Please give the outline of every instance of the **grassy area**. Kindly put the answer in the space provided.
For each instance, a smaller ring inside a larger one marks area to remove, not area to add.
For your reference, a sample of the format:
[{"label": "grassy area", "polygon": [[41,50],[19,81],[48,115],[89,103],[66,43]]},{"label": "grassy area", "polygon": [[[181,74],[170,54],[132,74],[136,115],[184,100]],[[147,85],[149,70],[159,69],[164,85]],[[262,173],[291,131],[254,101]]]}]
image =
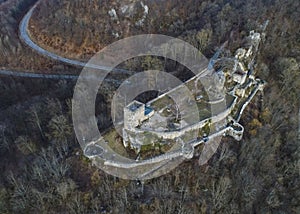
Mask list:
[{"label": "grassy area", "polygon": [[166,153],[169,149],[170,151],[171,147],[175,144],[175,141],[170,140],[162,142],[161,140],[160,140],[153,144],[145,145],[141,147],[140,156],[141,159],[146,159],[160,155]]},{"label": "grassy area", "polygon": [[161,98],[154,101],[151,105],[156,111],[158,111],[163,108],[169,105],[175,104],[174,103],[174,101],[168,96],[165,96],[161,97]]},{"label": "grassy area", "polygon": [[127,151],[122,142],[122,138],[115,129],[112,129],[104,135],[104,139],[108,142],[109,147],[117,153],[125,157],[129,157],[128,151]]}]

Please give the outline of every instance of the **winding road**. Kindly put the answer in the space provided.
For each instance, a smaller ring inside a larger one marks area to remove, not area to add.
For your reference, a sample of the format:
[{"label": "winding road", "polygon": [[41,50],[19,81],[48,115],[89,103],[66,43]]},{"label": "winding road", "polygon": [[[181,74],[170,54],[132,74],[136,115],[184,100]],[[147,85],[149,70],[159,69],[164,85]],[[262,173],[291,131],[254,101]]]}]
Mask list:
[{"label": "winding road", "polygon": [[[84,67],[105,71],[112,71],[120,73],[126,73],[130,74],[133,72],[125,69],[115,68],[88,63],[77,60],[67,58],[60,56],[45,49],[39,46],[39,45],[32,41],[28,32],[28,27],[30,19],[39,1],[26,13],[26,14],[21,21],[19,27],[19,37],[25,44],[38,53],[46,57],[65,63],[75,66]],[[32,73],[24,71],[13,71],[2,69],[0,69],[0,75],[3,75],[19,77],[35,78],[52,79],[77,79],[78,77],[77,75],[57,74],[50,74]],[[116,80],[111,80],[105,79],[105,81],[112,82],[120,82]],[[205,76],[208,72],[203,72],[200,76]],[[213,60],[210,60],[210,66],[213,62]]]},{"label": "winding road", "polygon": [[28,33],[28,27],[31,16],[38,3],[36,3],[27,13],[23,18],[20,23],[19,28],[20,39],[31,48],[40,54],[58,61],[72,65],[100,70],[109,71],[113,70],[113,71],[125,73],[129,73],[131,72],[125,69],[118,69],[110,67],[92,64],[88,63],[63,57],[56,54],[48,51],[39,46],[31,40],[31,39]]},{"label": "winding road", "polygon": [[[31,16],[38,3],[36,3],[26,14],[21,21],[19,27],[19,36],[22,41],[28,46],[35,51],[42,55],[53,59],[60,62],[65,63],[76,66],[82,67],[86,67],[105,71],[109,71],[113,70],[114,72],[125,73],[132,73],[128,70],[109,67],[87,63],[77,60],[69,59],[48,51],[44,49],[32,41],[29,35],[28,31],[28,27]],[[51,74],[33,73],[22,71],[13,71],[4,69],[0,69],[0,75],[19,77],[29,78],[52,79],[65,79],[67,80],[78,79],[78,75],[58,74]],[[109,79],[105,79],[105,81],[110,82],[118,82],[120,81]]]},{"label": "winding road", "polygon": [[[28,24],[33,12],[36,7],[37,2],[26,14],[21,21],[19,27],[19,36],[22,41],[28,46],[35,51],[42,55],[53,59],[61,62],[76,66],[92,68],[99,70],[120,72],[125,73],[130,73],[130,71],[123,69],[118,69],[99,65],[89,64],[76,60],[65,58],[54,53],[48,51],[39,46],[32,41],[28,33]],[[46,79],[57,79],[74,80],[78,79],[79,75],[57,74],[52,74],[34,73],[23,71],[15,71],[4,69],[0,69],[0,75],[19,77],[29,78]],[[118,80],[109,79],[105,79],[106,82],[114,82],[119,83]]]}]

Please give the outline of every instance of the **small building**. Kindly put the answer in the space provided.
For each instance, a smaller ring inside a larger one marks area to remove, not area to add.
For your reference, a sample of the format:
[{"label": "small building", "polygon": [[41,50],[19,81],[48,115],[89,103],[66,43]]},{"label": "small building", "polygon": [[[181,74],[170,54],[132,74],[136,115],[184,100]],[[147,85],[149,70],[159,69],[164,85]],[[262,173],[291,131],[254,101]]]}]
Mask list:
[{"label": "small building", "polygon": [[150,107],[146,107],[145,104],[135,100],[134,101],[128,104],[124,109],[124,128],[128,130],[130,130],[138,126],[144,121],[148,119],[154,114],[154,110]]}]

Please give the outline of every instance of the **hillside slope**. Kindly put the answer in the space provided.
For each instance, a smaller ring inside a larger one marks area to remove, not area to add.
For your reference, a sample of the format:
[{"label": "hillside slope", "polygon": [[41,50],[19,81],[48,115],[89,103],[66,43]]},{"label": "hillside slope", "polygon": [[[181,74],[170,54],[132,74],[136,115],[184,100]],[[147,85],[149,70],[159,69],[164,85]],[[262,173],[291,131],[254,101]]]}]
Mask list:
[{"label": "hillside slope", "polygon": [[[68,0],[42,0],[34,13],[30,23],[30,31],[33,38],[37,43],[44,47],[69,56],[77,58],[87,58],[112,42],[129,36],[144,33],[157,33],[180,37],[190,42],[202,51],[210,44],[214,42],[219,43],[223,40],[227,39],[232,31],[239,33],[245,28],[252,28],[256,21],[261,20],[263,16],[264,8],[258,10],[250,7],[252,3],[247,3],[250,5],[244,5],[242,1],[235,1],[235,3],[229,3],[230,1],[217,0],[213,3],[209,1],[191,0],[186,1],[172,0],[158,1],[160,0],[134,0],[114,1],[94,0],[89,1],[77,0],[72,1]],[[250,14],[255,12],[255,16],[248,20],[249,16],[244,13]]]}]

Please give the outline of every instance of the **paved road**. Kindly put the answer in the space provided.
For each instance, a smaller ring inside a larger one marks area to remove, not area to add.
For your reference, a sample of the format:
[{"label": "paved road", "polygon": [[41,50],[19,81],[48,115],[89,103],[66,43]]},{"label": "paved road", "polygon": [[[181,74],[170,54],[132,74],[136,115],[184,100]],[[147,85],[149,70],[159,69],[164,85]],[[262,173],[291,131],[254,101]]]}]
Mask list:
[{"label": "paved road", "polygon": [[[63,57],[56,54],[48,51],[32,41],[28,32],[28,27],[31,16],[38,3],[38,1],[26,14],[21,21],[19,27],[19,35],[21,40],[31,48],[40,54],[58,61],[72,65],[77,66],[90,68],[105,71],[109,71],[109,73],[112,69],[114,72],[127,73],[131,74],[133,72],[132,71],[104,66],[92,64],[88,64],[85,62],[80,61]],[[19,74],[13,76],[36,78],[61,79],[73,79],[77,78],[76,76],[72,75],[62,75],[56,74],[58,75],[38,74],[31,74],[27,75],[26,72],[18,72]],[[0,74],[7,75],[12,75],[12,72],[4,70],[0,70]],[[202,71],[200,77],[202,77],[208,74],[210,69],[204,69],[206,70]],[[214,59],[209,62],[211,68],[214,63]],[[214,55],[218,56],[218,52]]]},{"label": "paved road", "polygon": [[73,75],[55,74],[48,74],[32,73],[19,71],[1,70],[0,71],[0,75],[12,76],[17,77],[35,78],[46,79],[77,79],[78,77],[79,76]]},{"label": "paved road", "polygon": [[[79,76],[75,75],[61,74],[51,74],[33,73],[28,72],[20,71],[0,70],[0,75],[10,76],[17,77],[29,78],[40,79],[47,79],[66,80],[77,80]],[[111,79],[106,78],[105,80],[104,78],[104,82],[108,82],[113,83],[118,85],[121,84],[121,80]]]},{"label": "paved road", "polygon": [[[54,53],[48,51],[39,46],[31,40],[30,36],[28,33],[28,28],[29,22],[33,12],[37,5],[37,2],[27,13],[23,18],[20,23],[19,28],[20,39],[31,48],[41,54],[45,56],[61,62],[77,66],[85,67],[95,69],[106,71],[110,71],[113,70],[114,72],[127,73],[131,74],[132,72],[128,70],[115,68],[104,66],[92,64],[88,64],[84,62],[77,60],[66,58],[58,55]],[[225,42],[224,44],[220,49],[214,56],[210,61],[208,67],[210,69],[204,69],[199,76],[200,77],[206,76],[206,75],[210,73],[211,68],[212,68],[216,58],[218,58],[219,55],[221,51],[226,44]]]},{"label": "paved road", "polygon": [[77,66],[86,67],[101,70],[107,71],[111,71],[113,68],[113,71],[125,73],[129,73],[131,72],[125,69],[118,69],[110,67],[92,64],[87,64],[84,62],[63,57],[56,54],[48,51],[39,46],[31,40],[27,30],[28,28],[29,21],[35,8],[37,4],[35,4],[27,13],[23,18],[19,26],[19,31],[21,40],[25,43],[31,48],[43,55],[51,58],[58,61]]}]

